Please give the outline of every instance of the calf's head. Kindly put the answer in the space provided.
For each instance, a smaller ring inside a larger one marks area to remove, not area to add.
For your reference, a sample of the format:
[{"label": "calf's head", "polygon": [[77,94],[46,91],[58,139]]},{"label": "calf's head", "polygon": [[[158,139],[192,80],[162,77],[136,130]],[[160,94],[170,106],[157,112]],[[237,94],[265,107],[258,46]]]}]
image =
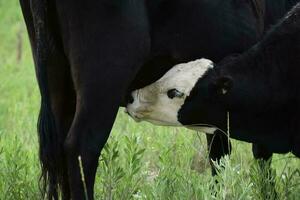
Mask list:
[{"label": "calf's head", "polygon": [[[160,79],[154,83],[143,88],[132,92],[133,102],[127,105],[127,113],[137,121],[143,120],[160,125],[182,126],[182,125],[209,133],[216,131],[214,127],[209,124],[212,122],[219,122],[215,117],[216,116],[220,117],[220,110],[212,99],[214,95],[209,90],[213,89],[211,78],[207,76],[213,69],[213,64],[210,60],[205,59],[201,59],[194,61],[176,65],[171,69]],[[227,92],[226,87],[220,88],[220,93],[224,94]],[[224,79],[222,84],[226,86],[226,80]],[[223,111],[222,113],[224,116],[221,118],[226,119]]]}]

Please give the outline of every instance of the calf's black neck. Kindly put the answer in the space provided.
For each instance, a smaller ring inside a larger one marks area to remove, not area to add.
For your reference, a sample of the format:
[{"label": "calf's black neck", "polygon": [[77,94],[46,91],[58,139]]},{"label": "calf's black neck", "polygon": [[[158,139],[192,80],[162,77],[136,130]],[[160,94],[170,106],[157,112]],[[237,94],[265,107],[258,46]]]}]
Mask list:
[{"label": "calf's black neck", "polygon": [[274,152],[282,152],[293,151],[294,141],[299,140],[299,135],[300,127],[299,125],[300,97],[299,93],[300,77],[300,7],[299,5],[278,24],[270,30],[262,41],[243,54],[234,58],[228,58],[215,67],[212,73],[219,79],[223,77],[229,77],[232,82],[232,87],[227,93],[220,96],[218,103],[222,105],[224,110],[231,112],[231,121],[232,137],[246,141],[270,145],[269,148]]}]

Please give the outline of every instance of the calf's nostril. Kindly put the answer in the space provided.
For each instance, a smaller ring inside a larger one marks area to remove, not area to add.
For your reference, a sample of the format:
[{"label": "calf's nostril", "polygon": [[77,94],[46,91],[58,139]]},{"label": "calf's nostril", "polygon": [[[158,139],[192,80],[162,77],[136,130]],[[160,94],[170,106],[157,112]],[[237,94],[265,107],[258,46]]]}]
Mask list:
[{"label": "calf's nostril", "polygon": [[131,93],[128,98],[128,104],[132,104],[134,101],[134,99]]}]

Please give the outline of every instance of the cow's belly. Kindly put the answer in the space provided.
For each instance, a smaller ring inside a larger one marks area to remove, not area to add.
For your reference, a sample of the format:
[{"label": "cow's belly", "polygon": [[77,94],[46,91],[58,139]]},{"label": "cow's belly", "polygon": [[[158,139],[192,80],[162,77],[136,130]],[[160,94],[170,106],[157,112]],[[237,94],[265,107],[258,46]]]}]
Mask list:
[{"label": "cow's belly", "polygon": [[163,1],[159,6],[157,3],[149,9],[149,18],[151,29],[150,37],[151,41],[151,51],[147,61],[142,65],[140,70],[131,86],[134,89],[139,88],[154,82],[173,66],[178,63],[185,62],[201,58],[207,58],[216,62],[229,54],[236,53],[240,53],[244,51],[254,44],[258,40],[260,36],[257,24],[256,18],[253,14],[252,6],[244,1],[237,4],[235,0],[223,1],[217,0],[207,1],[191,0],[187,2],[186,0],[178,0],[176,1]]}]

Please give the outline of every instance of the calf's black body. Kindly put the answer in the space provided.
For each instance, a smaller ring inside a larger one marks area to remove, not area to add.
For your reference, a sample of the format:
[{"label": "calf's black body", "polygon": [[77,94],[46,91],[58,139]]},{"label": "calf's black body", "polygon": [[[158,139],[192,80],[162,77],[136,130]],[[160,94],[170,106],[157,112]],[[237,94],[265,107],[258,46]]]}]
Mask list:
[{"label": "calf's black body", "polygon": [[219,64],[207,71],[206,75],[200,78],[179,112],[179,121],[184,124],[194,124],[201,123],[212,124],[224,130],[227,128],[227,112],[230,112],[230,137],[249,142],[254,143],[254,152],[256,156],[269,157],[271,153],[284,153],[291,152],[298,157],[300,157],[300,125],[299,121],[300,95],[299,85],[300,83],[300,3],[298,3],[286,16],[265,35],[261,41],[244,53],[238,56],[226,58]]}]

